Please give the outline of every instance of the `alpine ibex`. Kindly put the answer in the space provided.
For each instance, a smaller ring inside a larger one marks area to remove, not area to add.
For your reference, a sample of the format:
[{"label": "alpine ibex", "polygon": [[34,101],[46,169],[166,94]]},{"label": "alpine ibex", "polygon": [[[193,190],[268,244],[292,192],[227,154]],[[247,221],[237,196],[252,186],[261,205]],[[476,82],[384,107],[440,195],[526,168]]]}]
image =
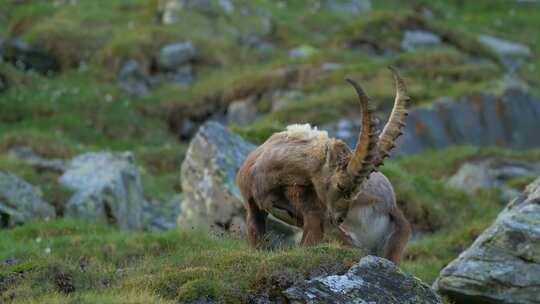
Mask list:
[{"label": "alpine ibex", "polygon": [[257,246],[265,234],[268,213],[289,224],[303,228],[302,245],[314,245],[322,240],[325,230],[338,232],[341,237],[356,246],[362,247],[370,253],[385,257],[399,265],[402,252],[411,234],[409,224],[396,204],[393,187],[386,177],[377,170],[394,146],[395,140],[400,136],[407,112],[406,106],[409,100],[404,83],[396,70],[390,67],[396,84],[396,98],[389,120],[378,138],[369,98],[360,85],[352,80],[346,79],[355,89],[359,97],[361,109],[361,129],[355,150],[352,153],[347,144],[338,139],[330,138],[326,132],[318,130],[307,125],[291,125],[285,131],[274,134],[265,142],[249,155],[239,170],[237,180],[247,211],[248,238],[252,246]]}]

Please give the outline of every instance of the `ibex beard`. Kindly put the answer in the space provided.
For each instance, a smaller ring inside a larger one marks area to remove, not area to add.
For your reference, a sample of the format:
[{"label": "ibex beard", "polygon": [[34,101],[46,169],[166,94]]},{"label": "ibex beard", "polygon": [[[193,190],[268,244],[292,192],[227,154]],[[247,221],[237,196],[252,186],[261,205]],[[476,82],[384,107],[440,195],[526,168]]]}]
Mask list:
[{"label": "ibex beard", "polygon": [[411,233],[410,225],[397,205],[393,187],[387,178],[377,170],[394,146],[394,142],[401,134],[407,112],[408,98],[403,80],[395,69],[391,68],[396,85],[396,96],[393,109],[383,130],[378,137],[370,99],[359,84],[349,79],[346,80],[353,85],[359,97],[361,113],[361,129],[356,147],[353,152],[342,140],[329,137],[327,133],[305,125],[292,125],[282,132],[276,133],[249,155],[239,170],[237,177],[237,182],[245,202],[247,213],[248,239],[252,246],[257,247],[264,238],[266,231],[266,220],[269,213],[286,223],[303,228],[301,244],[306,246],[318,244],[323,238],[324,233],[335,233],[343,240],[352,245],[363,248],[367,253],[385,257],[398,265]]}]

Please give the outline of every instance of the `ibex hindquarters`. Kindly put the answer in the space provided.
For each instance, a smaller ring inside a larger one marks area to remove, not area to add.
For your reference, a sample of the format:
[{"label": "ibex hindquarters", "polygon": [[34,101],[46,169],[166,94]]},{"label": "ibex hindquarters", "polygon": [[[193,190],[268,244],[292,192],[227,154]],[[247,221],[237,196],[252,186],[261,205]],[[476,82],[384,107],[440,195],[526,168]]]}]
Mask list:
[{"label": "ibex hindquarters", "polygon": [[396,204],[394,192],[391,184],[383,174],[379,172],[373,172],[368,179],[361,187],[358,197],[352,201],[347,214],[343,222],[339,227],[344,236],[346,241],[355,246],[362,248],[366,253],[384,257],[399,265],[402,253],[410,237],[411,232],[410,225],[399,208]]},{"label": "ibex hindquarters", "polygon": [[[322,240],[325,228],[343,228],[342,231],[348,231],[347,238],[358,240],[360,247],[379,248],[375,251],[397,263],[410,233],[407,222],[395,204],[395,200],[393,190],[389,182],[376,168],[382,164],[401,132],[407,112],[406,107],[409,99],[406,94],[404,83],[396,71],[392,69],[396,85],[396,98],[391,115],[381,134],[378,138],[369,98],[360,85],[351,80],[348,80],[355,88],[360,100],[362,124],[357,145],[353,151],[341,140],[330,138],[326,132],[316,130],[307,125],[297,125],[289,126],[286,131],[274,134],[263,144],[250,154],[240,169],[237,178],[238,185],[245,200],[247,212],[248,238],[253,246],[257,246],[264,237],[268,213],[287,223],[303,228],[304,232],[301,243],[305,245],[314,245]],[[349,225],[358,226],[360,230],[352,228],[348,230],[340,225],[345,218],[349,219]]]}]

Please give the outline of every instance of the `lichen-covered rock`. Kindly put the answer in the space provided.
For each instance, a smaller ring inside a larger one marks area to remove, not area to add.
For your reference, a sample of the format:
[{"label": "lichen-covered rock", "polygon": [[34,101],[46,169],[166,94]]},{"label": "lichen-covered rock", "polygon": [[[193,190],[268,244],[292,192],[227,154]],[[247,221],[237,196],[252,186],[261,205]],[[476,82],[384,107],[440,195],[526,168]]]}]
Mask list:
[{"label": "lichen-covered rock", "polygon": [[[232,231],[237,232],[245,232],[245,210],[242,197],[236,183],[236,175],[239,168],[247,156],[256,146],[231,133],[222,125],[216,122],[210,121],[201,126],[199,130],[192,140],[181,168],[181,178],[184,197],[181,207],[181,212],[178,218],[178,226],[183,229],[190,229],[194,227],[209,228],[216,232]],[[273,232],[271,240],[277,243],[293,241],[294,235],[299,231],[269,215],[269,231]]]},{"label": "lichen-covered rock", "polygon": [[[402,136],[398,138],[396,148],[391,154],[396,155],[406,155],[419,153],[427,149],[442,148],[452,145],[474,145],[479,146],[494,145],[518,149],[534,148],[540,146],[540,136],[536,133],[540,126],[540,100],[518,89],[508,89],[501,96],[488,93],[462,97],[455,100],[448,98],[441,98],[428,107],[420,107],[411,109]],[[331,134],[346,141],[350,146],[355,147],[359,126],[359,120],[357,115],[350,123],[339,122],[325,127]]]},{"label": "lichen-covered rock", "polygon": [[33,186],[10,172],[0,171],[0,228],[7,227],[12,227],[16,225],[26,223],[38,219],[43,219],[55,217],[55,209],[48,203],[43,200],[40,194]]},{"label": "lichen-covered rock", "polygon": [[233,223],[244,223],[244,210],[241,195],[235,181],[237,171],[249,153],[256,147],[237,136],[227,131],[224,126],[216,122],[208,122],[202,126],[192,140],[181,168],[181,176],[184,199],[182,206],[182,211],[178,219],[178,225],[183,228],[200,227],[210,227],[228,230]]},{"label": "lichen-covered rock", "polygon": [[60,184],[75,192],[67,203],[65,209],[66,215],[94,221],[103,221],[117,225],[120,229],[137,230],[142,229],[142,210],[144,202],[144,197],[140,179],[140,175],[131,153],[117,153],[101,152],[97,153],[85,153],[74,158],[70,163],[66,171],[60,178]]},{"label": "lichen-covered rock", "polygon": [[385,259],[373,256],[368,256],[363,258],[345,274],[317,277],[283,291],[290,304],[355,304],[382,303],[386,304],[427,303],[443,303],[438,295],[431,290],[429,286],[411,275],[404,273],[391,262]]},{"label": "lichen-covered rock", "polygon": [[442,270],[434,285],[439,292],[462,303],[521,303],[525,304],[540,303],[540,178],[527,187],[523,194],[514,199],[499,215],[495,222],[485,232],[480,235],[470,248],[465,251],[455,260]]}]

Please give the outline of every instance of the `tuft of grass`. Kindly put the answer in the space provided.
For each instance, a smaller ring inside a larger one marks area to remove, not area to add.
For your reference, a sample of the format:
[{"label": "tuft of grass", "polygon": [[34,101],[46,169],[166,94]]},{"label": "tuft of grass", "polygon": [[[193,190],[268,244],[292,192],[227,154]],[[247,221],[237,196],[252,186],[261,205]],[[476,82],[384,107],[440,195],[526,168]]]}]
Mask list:
[{"label": "tuft of grass", "polygon": [[[6,290],[2,295],[11,295],[13,303],[54,299],[61,303],[73,299],[93,299],[98,302],[116,300],[120,294],[130,300],[136,293],[163,302],[187,302],[205,297],[230,303],[243,302],[249,294],[272,289],[281,275],[289,279],[282,284],[289,285],[308,276],[325,270],[342,271],[362,256],[362,252],[330,243],[311,248],[294,248],[266,251],[250,249],[245,241],[224,237],[214,237],[203,231],[156,233],[132,233],[120,232],[104,226],[82,222],[71,219],[63,219],[46,222],[36,222],[8,231],[0,236],[0,261],[16,257],[18,263],[8,266],[0,266],[0,277],[18,276],[14,284],[5,286]],[[69,278],[74,290],[67,295],[59,286],[55,279],[59,273]]]}]

